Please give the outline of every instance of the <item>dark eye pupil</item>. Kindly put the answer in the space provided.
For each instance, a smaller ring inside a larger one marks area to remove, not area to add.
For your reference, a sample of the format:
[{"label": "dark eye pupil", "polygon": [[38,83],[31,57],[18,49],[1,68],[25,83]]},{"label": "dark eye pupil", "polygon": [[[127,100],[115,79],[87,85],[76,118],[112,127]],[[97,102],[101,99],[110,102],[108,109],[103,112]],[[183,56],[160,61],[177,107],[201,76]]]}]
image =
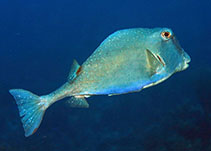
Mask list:
[{"label": "dark eye pupil", "polygon": [[169,32],[165,32],[164,35],[166,37],[168,37],[170,33]]},{"label": "dark eye pupil", "polygon": [[161,36],[165,39],[163,40],[167,40],[170,39],[171,35],[171,33],[167,31],[163,31],[161,34]]}]

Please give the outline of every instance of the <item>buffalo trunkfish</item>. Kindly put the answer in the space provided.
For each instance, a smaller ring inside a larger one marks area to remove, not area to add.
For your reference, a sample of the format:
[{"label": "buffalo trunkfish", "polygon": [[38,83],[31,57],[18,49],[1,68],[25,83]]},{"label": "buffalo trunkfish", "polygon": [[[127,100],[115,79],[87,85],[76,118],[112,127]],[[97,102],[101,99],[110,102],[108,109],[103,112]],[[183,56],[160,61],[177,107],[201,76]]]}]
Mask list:
[{"label": "buffalo trunkfish", "polygon": [[21,89],[13,89],[9,90],[15,99],[18,106],[19,112],[25,133],[25,137],[32,135],[38,128],[41,122],[46,109],[52,104],[61,99],[68,97],[68,101],[72,107],[88,108],[89,106],[85,98],[95,95],[106,95],[110,96],[133,92],[137,92],[143,89],[157,84],[165,80],[176,72],[181,71],[187,68],[191,58],[188,55],[181,47],[172,31],[167,28],[155,28],[151,29],[143,28],[135,28],[131,29],[120,30],[112,34],[106,38],[94,52],[81,66],[74,60],[67,82],[58,89],[48,95],[38,96],[28,91]]}]

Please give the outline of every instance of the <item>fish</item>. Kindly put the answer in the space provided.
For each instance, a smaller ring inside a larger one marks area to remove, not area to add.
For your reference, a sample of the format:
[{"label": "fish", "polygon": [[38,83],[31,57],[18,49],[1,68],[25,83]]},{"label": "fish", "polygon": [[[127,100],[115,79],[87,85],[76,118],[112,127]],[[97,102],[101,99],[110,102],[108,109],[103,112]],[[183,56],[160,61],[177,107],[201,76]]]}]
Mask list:
[{"label": "fish", "polygon": [[85,62],[81,65],[75,60],[74,60],[66,82],[61,87],[46,95],[39,96],[34,94],[29,91],[21,89],[10,89],[9,91],[16,101],[26,137],[30,136],[36,132],[40,125],[46,109],[54,103],[65,98],[71,107],[82,108],[88,108],[89,106],[86,98],[96,95],[106,95],[110,96],[142,91],[141,90],[158,84],[169,78],[172,75],[177,72],[185,70],[190,65],[188,64],[191,60],[190,57],[182,48],[172,30],[168,28],[132,28],[126,29],[119,30],[111,34],[102,42]]}]

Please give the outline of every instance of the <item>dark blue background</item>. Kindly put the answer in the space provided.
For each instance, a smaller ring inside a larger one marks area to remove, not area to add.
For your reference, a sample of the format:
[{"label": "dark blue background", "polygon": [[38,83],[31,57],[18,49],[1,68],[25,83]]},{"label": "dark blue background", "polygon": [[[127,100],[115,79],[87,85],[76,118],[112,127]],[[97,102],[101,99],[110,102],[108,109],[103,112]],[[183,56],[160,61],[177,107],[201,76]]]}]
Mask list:
[{"label": "dark blue background", "polygon": [[[89,151],[185,151],[211,151],[211,145],[211,67],[211,46],[211,2],[207,0],[191,0],[187,1],[179,0],[166,0],[162,1],[152,0],[91,0],[65,0],[55,1],[49,0],[45,1],[39,0],[0,0],[0,7],[0,151],[30,151],[49,150],[56,151],[60,150]],[[109,34],[117,30],[131,27],[167,27],[172,28],[184,49],[191,57],[192,61],[188,70],[176,74],[163,83],[137,93],[111,97],[97,96],[89,98],[90,109],[77,109],[69,108],[63,100],[55,104],[48,109],[40,128],[32,137],[25,138],[17,107],[13,98],[7,91],[11,88],[21,88],[29,90],[39,95],[48,93],[60,86],[66,81],[73,59],[75,59],[81,64]]]}]

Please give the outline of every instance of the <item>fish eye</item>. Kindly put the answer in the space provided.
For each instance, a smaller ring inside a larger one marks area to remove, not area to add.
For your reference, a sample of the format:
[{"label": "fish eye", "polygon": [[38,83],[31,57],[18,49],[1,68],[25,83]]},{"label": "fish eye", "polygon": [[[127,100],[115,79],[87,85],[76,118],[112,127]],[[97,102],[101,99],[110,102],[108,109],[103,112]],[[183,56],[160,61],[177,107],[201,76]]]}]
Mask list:
[{"label": "fish eye", "polygon": [[161,33],[161,37],[165,40],[166,40],[170,39],[172,35],[171,34],[169,31],[164,31]]}]

